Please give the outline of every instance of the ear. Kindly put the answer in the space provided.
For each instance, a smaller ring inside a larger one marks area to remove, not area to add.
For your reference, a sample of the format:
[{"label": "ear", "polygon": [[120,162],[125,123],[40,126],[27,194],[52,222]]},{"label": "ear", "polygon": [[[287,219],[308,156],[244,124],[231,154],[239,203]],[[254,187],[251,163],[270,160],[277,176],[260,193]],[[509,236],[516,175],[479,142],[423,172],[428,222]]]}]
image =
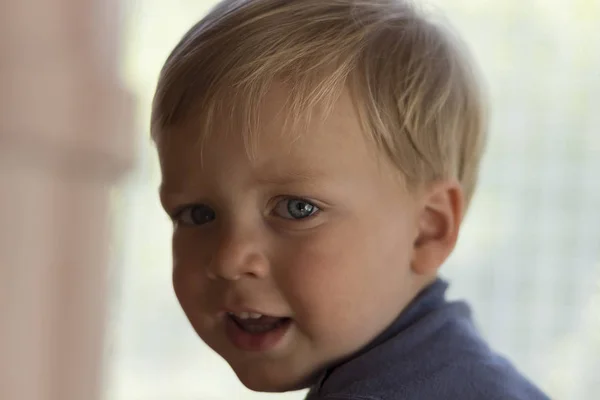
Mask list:
[{"label": "ear", "polygon": [[464,203],[462,189],[459,183],[455,181],[445,181],[433,184],[424,191],[419,215],[417,236],[414,242],[413,255],[411,266],[413,272],[419,275],[434,275],[453,250],[456,244],[462,219]]}]

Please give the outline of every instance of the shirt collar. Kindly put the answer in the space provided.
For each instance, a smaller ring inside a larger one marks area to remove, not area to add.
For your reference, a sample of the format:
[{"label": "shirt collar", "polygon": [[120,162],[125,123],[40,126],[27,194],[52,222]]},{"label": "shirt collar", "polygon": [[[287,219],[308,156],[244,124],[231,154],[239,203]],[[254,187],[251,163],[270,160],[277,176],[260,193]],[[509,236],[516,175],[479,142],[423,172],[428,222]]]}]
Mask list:
[{"label": "shirt collar", "polygon": [[445,294],[449,284],[441,278],[437,278],[436,280],[421,291],[401,312],[391,325],[368,344],[361,349],[345,359],[326,369],[319,377],[311,389],[307,400],[311,398],[311,394],[317,394],[320,389],[331,374],[338,368],[350,360],[355,359],[388,341],[402,332],[433,311],[443,306],[446,302]]}]

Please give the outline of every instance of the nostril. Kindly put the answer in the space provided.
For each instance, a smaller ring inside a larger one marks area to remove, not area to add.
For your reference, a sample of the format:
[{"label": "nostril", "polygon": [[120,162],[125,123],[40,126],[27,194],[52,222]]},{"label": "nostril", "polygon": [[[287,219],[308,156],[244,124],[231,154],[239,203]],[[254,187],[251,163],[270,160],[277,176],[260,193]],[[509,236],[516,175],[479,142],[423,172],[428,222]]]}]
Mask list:
[{"label": "nostril", "polygon": [[216,271],[212,268],[207,268],[206,275],[211,280],[220,280],[237,281],[241,279],[243,275],[238,272],[219,270]]},{"label": "nostril", "polygon": [[217,250],[213,253],[210,261],[207,266],[207,274],[210,279],[222,279],[232,281],[236,281],[245,278],[262,278],[268,273],[269,265],[269,261],[266,257],[263,250],[257,244],[254,239],[246,239],[242,240],[235,240],[231,239],[220,243]]}]

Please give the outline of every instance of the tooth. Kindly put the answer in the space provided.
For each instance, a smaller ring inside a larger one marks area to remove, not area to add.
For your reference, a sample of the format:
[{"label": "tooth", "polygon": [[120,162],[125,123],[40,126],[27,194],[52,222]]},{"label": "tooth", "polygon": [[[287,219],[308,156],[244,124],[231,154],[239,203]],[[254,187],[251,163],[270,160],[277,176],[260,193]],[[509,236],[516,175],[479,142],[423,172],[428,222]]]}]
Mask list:
[{"label": "tooth", "polygon": [[256,313],[249,313],[249,317],[252,319],[258,319],[262,317],[262,314]]},{"label": "tooth", "polygon": [[242,319],[246,319],[250,318],[250,313],[246,312],[242,312],[238,314],[238,317]]}]

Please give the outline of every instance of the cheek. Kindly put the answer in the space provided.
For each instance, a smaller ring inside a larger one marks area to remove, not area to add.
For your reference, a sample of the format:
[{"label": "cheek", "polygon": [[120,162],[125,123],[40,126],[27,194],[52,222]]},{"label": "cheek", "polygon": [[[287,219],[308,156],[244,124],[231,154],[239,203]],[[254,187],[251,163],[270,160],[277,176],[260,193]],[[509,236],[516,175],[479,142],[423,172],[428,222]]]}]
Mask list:
[{"label": "cheek", "polygon": [[390,321],[400,311],[399,294],[407,280],[411,248],[408,236],[394,227],[372,220],[367,223],[333,227],[310,238],[280,246],[289,250],[278,264],[283,270],[277,278],[284,293],[297,318],[305,322],[307,330],[336,340],[342,333],[351,342],[359,341]]},{"label": "cheek", "polygon": [[292,241],[280,246],[284,252],[276,263],[277,269],[275,278],[293,310],[294,314],[306,321],[317,323],[321,320],[329,318],[344,318],[347,311],[355,307],[356,300],[362,296],[360,292],[369,286],[369,278],[368,265],[371,260],[369,249],[365,247],[360,237],[351,231],[338,227],[334,229],[330,228],[308,238]]},{"label": "cheek", "polygon": [[198,242],[192,234],[176,231],[173,236],[172,250],[173,260],[173,265],[172,278],[174,291],[181,305],[187,314],[190,308],[204,303],[203,299],[200,298],[203,293],[206,293],[207,279],[203,260],[205,257],[202,247],[197,245]]},{"label": "cheek", "polygon": [[281,271],[277,271],[296,295],[314,291],[322,287],[325,293],[322,297],[315,293],[316,298],[325,297],[330,298],[338,293],[348,292],[358,294],[364,289],[374,290],[369,285],[394,281],[394,277],[400,276],[409,271],[412,246],[409,231],[401,225],[392,224],[384,219],[378,220],[371,218],[366,220],[354,220],[332,226],[300,240],[292,239],[279,245],[280,253],[276,264]]},{"label": "cheek", "polygon": [[196,232],[192,229],[183,229],[174,231],[172,242],[173,268],[177,270],[180,269],[184,271],[204,271],[210,260],[210,249],[212,244],[203,237],[200,232]]}]

